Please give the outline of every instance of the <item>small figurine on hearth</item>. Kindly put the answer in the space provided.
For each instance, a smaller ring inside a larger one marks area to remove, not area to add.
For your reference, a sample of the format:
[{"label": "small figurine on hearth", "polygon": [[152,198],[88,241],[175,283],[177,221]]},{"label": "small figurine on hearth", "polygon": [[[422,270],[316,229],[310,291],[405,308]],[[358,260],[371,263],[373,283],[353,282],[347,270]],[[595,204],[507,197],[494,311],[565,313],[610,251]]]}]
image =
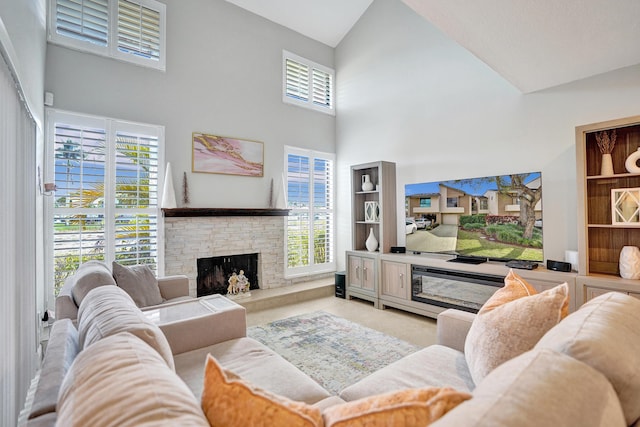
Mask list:
[{"label": "small figurine on hearth", "polygon": [[243,293],[244,293],[248,292],[250,288],[250,284],[247,278],[244,274],[244,270],[240,270],[239,274],[237,277],[238,282],[237,286],[239,291]]},{"label": "small figurine on hearth", "polygon": [[235,271],[234,271],[228,280],[229,285],[227,289],[228,293],[228,295],[234,295],[238,293],[238,277]]}]

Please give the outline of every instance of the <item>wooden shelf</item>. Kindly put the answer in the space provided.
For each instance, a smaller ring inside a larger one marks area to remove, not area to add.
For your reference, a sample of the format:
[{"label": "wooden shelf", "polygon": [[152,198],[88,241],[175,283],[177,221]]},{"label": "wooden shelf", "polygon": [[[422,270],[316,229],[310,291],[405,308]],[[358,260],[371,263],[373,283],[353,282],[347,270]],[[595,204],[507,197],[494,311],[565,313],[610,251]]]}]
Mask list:
[{"label": "wooden shelf", "polygon": [[[640,246],[640,226],[621,224],[613,224],[611,208],[612,189],[640,187],[640,174],[626,172],[625,159],[640,148],[640,116],[628,118],[576,127],[576,162],[578,198],[578,221],[580,225],[578,234],[579,264],[580,275],[585,276],[603,275],[613,282],[620,280],[618,268],[620,250],[624,246]],[[599,149],[595,136],[597,132],[616,130],[617,139],[611,153],[614,175],[601,175],[602,154]]]},{"label": "wooden shelf", "polygon": [[606,175],[599,175],[587,176],[586,179],[589,180],[599,180],[614,179],[628,177],[636,177],[640,176],[640,174],[632,173],[620,173],[622,174]]},{"label": "wooden shelf", "polygon": [[640,229],[640,224],[636,225],[623,225],[603,224],[588,224],[587,227],[592,228],[601,228],[622,229]]},{"label": "wooden shelf", "polygon": [[251,208],[182,208],[166,209],[162,209],[165,217],[202,217],[225,216],[288,216],[289,210],[287,209],[273,209]]},{"label": "wooden shelf", "polygon": [[[382,161],[351,166],[352,194],[352,250],[364,250],[366,240],[370,231],[370,227],[374,227],[374,234],[379,243],[378,252],[383,253],[390,252],[391,246],[395,246],[397,241],[396,202],[396,176],[395,163]],[[365,202],[377,202],[379,209],[379,222],[365,222]],[[362,179],[364,175],[369,175],[371,181],[377,189],[362,192]]]}]

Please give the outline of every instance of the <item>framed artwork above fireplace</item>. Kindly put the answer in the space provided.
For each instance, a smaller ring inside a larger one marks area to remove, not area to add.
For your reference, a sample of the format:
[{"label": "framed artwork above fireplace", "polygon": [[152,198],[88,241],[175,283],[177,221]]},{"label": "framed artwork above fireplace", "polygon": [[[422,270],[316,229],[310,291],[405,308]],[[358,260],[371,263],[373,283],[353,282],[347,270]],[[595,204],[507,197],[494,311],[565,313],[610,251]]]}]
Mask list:
[{"label": "framed artwork above fireplace", "polygon": [[262,177],[264,173],[264,144],[260,142],[194,132],[192,136],[192,171],[198,173],[210,173]]}]

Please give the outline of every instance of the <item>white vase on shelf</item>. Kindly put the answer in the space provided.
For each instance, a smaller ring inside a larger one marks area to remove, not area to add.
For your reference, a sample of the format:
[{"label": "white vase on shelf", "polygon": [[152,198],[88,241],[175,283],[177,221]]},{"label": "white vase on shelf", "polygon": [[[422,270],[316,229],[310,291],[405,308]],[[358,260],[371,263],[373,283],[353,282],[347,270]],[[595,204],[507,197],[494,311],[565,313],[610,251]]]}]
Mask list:
[{"label": "white vase on shelf", "polygon": [[635,246],[624,246],[620,252],[619,267],[621,277],[627,279],[640,279],[640,249]]},{"label": "white vase on shelf", "polygon": [[640,168],[637,163],[640,158],[640,147],[634,152],[628,156],[625,162],[625,167],[628,172],[633,173],[640,173]]},{"label": "white vase on shelf", "polygon": [[370,179],[370,175],[366,174],[362,176],[362,191],[369,191],[373,190],[374,186]]},{"label": "white vase on shelf", "polygon": [[614,171],[613,166],[612,157],[610,153],[604,153],[603,155],[602,153],[601,175],[604,176],[612,176],[614,175]]},{"label": "white vase on shelf", "polygon": [[372,228],[371,226],[369,235],[367,239],[366,240],[365,245],[368,251],[373,252],[378,248],[378,241],[375,236],[373,232],[373,226]]}]

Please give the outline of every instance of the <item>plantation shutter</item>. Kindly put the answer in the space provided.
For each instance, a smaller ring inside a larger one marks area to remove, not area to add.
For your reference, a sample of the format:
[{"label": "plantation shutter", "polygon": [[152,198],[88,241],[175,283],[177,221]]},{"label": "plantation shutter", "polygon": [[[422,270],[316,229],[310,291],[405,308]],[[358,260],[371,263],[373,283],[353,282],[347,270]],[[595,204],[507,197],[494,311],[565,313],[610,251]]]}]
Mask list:
[{"label": "plantation shutter", "polygon": [[313,103],[320,106],[331,108],[332,104],[332,74],[313,68],[312,73],[312,79],[313,83],[312,87],[313,97]]},{"label": "plantation shutter", "polygon": [[108,0],[56,0],[55,21],[55,29],[58,34],[78,40],[92,43],[101,46],[107,46],[108,42]]},{"label": "plantation shutter", "polygon": [[329,114],[335,114],[334,105],[334,70],[283,50],[283,102],[292,104]]},{"label": "plantation shutter", "polygon": [[118,50],[125,53],[129,53],[142,56],[142,57],[159,61],[160,57],[161,23],[161,19],[160,12],[151,8],[125,0],[119,0],[118,7],[117,44]]},{"label": "plantation shutter", "polygon": [[287,199],[290,212],[287,218],[287,230],[288,236],[287,243],[287,266],[290,268],[309,265],[310,261],[309,231],[311,226],[310,221],[310,208],[309,161],[308,157],[290,154],[288,157],[287,168]]},{"label": "plantation shutter", "polygon": [[104,260],[106,251],[105,240],[105,167],[107,158],[105,150],[106,136],[105,129],[100,127],[82,126],[75,123],[56,123],[54,129],[54,174],[56,188],[53,213],[53,247],[54,279],[56,287],[61,287],[66,277],[74,272],[80,264],[92,260]]},{"label": "plantation shutter", "polygon": [[310,151],[288,148],[286,160],[287,174],[287,207],[290,211],[287,220],[287,267],[289,275],[323,271],[334,268],[335,263],[333,249],[334,242],[333,179],[334,171],[333,158],[329,155],[321,156]]},{"label": "plantation shutter", "polygon": [[333,262],[334,258],[333,249],[333,235],[332,231],[334,227],[333,220],[333,162],[326,159],[314,158],[313,179],[313,193],[314,197],[313,214],[314,221],[313,232],[314,264],[321,264]]},{"label": "plantation shutter", "polygon": [[53,287],[55,296],[67,277],[82,264],[90,260],[100,260],[109,264],[114,260],[126,265],[145,264],[157,272],[161,258],[159,242],[162,226],[158,200],[161,175],[160,151],[163,132],[161,127],[119,121],[103,118],[51,111],[48,116],[48,139],[53,141],[47,148],[49,157],[53,159],[56,189],[53,195],[53,206],[49,217],[52,230],[53,253],[52,268],[54,282]]},{"label": "plantation shutter", "polygon": [[124,265],[143,264],[150,264],[154,270],[157,257],[158,225],[158,138],[154,137],[124,132],[116,132],[115,180],[116,184],[115,193],[115,259]]},{"label": "plantation shutter", "polygon": [[293,98],[305,101],[309,101],[309,67],[301,63],[288,58],[286,60],[286,95]]}]

